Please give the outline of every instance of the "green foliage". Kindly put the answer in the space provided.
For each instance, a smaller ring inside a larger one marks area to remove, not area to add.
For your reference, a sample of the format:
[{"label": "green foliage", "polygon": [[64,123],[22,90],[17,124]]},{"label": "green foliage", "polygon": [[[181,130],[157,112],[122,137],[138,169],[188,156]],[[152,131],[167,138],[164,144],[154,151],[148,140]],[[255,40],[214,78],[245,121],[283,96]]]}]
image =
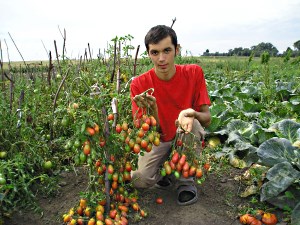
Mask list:
[{"label": "green foliage", "polygon": [[266,51],[264,51],[261,55],[261,63],[264,64],[268,64],[270,59],[270,53]]}]

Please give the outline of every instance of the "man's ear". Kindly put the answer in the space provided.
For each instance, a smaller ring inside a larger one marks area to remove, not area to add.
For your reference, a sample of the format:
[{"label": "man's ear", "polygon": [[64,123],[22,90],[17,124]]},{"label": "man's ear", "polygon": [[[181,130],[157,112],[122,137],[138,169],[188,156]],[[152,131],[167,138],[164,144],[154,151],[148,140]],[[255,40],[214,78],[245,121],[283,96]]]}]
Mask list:
[{"label": "man's ear", "polygon": [[175,51],[175,56],[179,55],[181,50],[181,48],[180,44],[177,44]]}]

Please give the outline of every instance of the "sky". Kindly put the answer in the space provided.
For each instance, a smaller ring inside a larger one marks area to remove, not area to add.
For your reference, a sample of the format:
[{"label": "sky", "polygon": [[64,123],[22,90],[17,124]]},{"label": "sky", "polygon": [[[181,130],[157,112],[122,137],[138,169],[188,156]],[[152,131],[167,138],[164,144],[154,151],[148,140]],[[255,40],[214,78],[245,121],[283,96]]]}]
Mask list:
[{"label": "sky", "polygon": [[[176,31],[183,55],[187,54],[195,56],[202,55],[207,49],[211,52],[226,52],[237,47],[250,48],[262,42],[273,44],[281,53],[289,47],[293,49],[293,44],[300,39],[300,0],[200,0],[153,0],[149,1],[135,0],[86,0],[82,1],[72,0],[53,0],[49,1],[41,0],[0,0],[0,37],[3,61],[22,61],[21,54],[25,61],[38,60],[48,60],[49,50],[55,59],[55,52],[54,41],[56,41],[58,53],[62,55],[63,41],[61,33],[66,31],[66,55],[70,58],[78,58],[83,55],[89,43],[94,59],[99,52],[103,52],[116,36],[121,37],[129,34],[134,37],[130,44],[136,48],[140,45],[139,55],[145,51],[144,38],[149,29],[154,26],[160,24],[171,26],[172,20],[177,18],[172,28]],[[136,49],[130,54],[135,55]]]}]

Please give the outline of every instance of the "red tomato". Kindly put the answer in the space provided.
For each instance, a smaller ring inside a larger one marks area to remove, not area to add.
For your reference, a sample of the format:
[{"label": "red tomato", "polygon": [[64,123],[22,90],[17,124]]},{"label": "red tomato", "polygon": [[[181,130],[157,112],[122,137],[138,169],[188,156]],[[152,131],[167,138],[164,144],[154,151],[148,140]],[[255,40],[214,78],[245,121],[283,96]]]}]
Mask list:
[{"label": "red tomato", "polygon": [[118,212],[116,209],[113,209],[109,211],[109,217],[113,219],[117,217],[116,216]]},{"label": "red tomato", "polygon": [[104,216],[102,212],[98,210],[97,212],[96,210],[96,219],[100,221],[103,221],[104,220]]},{"label": "red tomato", "polygon": [[91,136],[92,136],[96,133],[95,132],[94,128],[90,127],[89,127],[87,128],[86,129],[87,133]]},{"label": "red tomato", "polygon": [[81,206],[84,210],[87,206],[87,200],[85,199],[80,199],[80,208]]},{"label": "red tomato", "polygon": [[80,206],[78,206],[77,209],[77,214],[81,216],[83,215],[83,208]]},{"label": "red tomato", "polygon": [[150,152],[152,149],[152,144],[150,142],[146,148],[146,152]]},{"label": "red tomato", "polygon": [[161,197],[157,197],[159,198],[156,198],[156,203],[158,204],[162,204],[163,203],[163,199]]},{"label": "red tomato", "polygon": [[196,167],[192,165],[189,170],[189,176],[195,176],[196,172]]},{"label": "red tomato", "polygon": [[151,120],[148,116],[147,118],[145,118],[144,122],[149,125],[151,125]]},{"label": "red tomato", "polygon": [[132,139],[130,139],[128,143],[128,144],[131,149],[134,147],[135,143],[136,142]]},{"label": "red tomato", "polygon": [[183,169],[182,174],[184,178],[188,178],[189,176],[189,171],[184,171]]},{"label": "red tomato", "polygon": [[143,129],[139,129],[137,133],[137,136],[141,138],[145,135],[145,133]]},{"label": "red tomato", "polygon": [[182,170],[182,165],[179,163],[177,163],[176,166],[176,170],[179,172],[183,171]]},{"label": "red tomato", "polygon": [[197,168],[196,171],[196,176],[197,178],[201,178],[203,174],[202,169],[201,168]]},{"label": "red tomato", "polygon": [[170,159],[169,163],[173,171],[174,170],[176,169],[176,164],[171,160]]},{"label": "red tomato", "polygon": [[113,222],[111,218],[106,218],[105,220],[105,224],[108,225],[113,225]]},{"label": "red tomato", "polygon": [[157,124],[157,122],[154,116],[150,116],[149,119],[150,117],[150,125],[152,126],[156,126]]},{"label": "red tomato", "polygon": [[136,119],[135,121],[134,119],[134,125],[136,128],[140,128],[141,124],[141,123],[140,119]]},{"label": "red tomato", "polygon": [[132,166],[130,162],[126,162],[125,166],[125,170],[129,172],[131,172],[132,168]]},{"label": "red tomato", "polygon": [[130,172],[126,171],[124,171],[123,176],[125,180],[126,181],[130,181],[131,180],[131,176]]},{"label": "red tomato", "polygon": [[142,124],[142,128],[144,131],[148,131],[150,127],[148,123],[147,124],[146,122]]},{"label": "red tomato", "polygon": [[122,129],[125,131],[129,130],[128,129],[128,123],[127,122],[123,122],[122,125]]},{"label": "red tomato", "polygon": [[142,148],[146,149],[148,145],[148,141],[145,139],[143,139],[140,144]]},{"label": "red tomato", "polygon": [[109,164],[107,170],[109,174],[113,174],[114,170],[113,165]]},{"label": "red tomato", "polygon": [[138,211],[139,209],[139,207],[138,202],[137,204],[136,202],[132,204],[132,207],[134,211]]},{"label": "red tomato", "polygon": [[99,125],[95,123],[93,129],[94,127],[95,133],[99,133],[100,127],[99,129]]},{"label": "red tomato", "polygon": [[107,118],[109,121],[114,120],[114,114],[109,114],[107,117]]},{"label": "red tomato", "polygon": [[203,166],[206,171],[208,171],[210,168],[210,164],[209,163],[205,163],[204,166]]},{"label": "red tomato", "polygon": [[189,171],[189,169],[190,167],[188,162],[186,160],[185,162],[182,169],[184,170],[182,171]]},{"label": "red tomato", "polygon": [[122,129],[122,126],[119,124],[117,124],[115,129],[116,129],[117,134],[118,133],[121,133]]},{"label": "red tomato", "polygon": [[178,162],[178,165],[179,163],[182,167],[185,163],[186,161],[186,155],[184,154],[182,154]]},{"label": "red tomato", "polygon": [[90,145],[86,144],[83,149],[83,153],[86,155],[89,155],[91,151]]},{"label": "red tomato", "polygon": [[134,153],[138,154],[139,152],[140,154],[140,145],[136,143],[136,145],[135,143],[133,149]]},{"label": "red tomato", "polygon": [[102,137],[100,137],[99,141],[99,145],[102,147],[104,147],[106,142],[105,143],[105,139]]},{"label": "red tomato", "polygon": [[171,159],[174,164],[176,164],[178,162],[179,158],[179,153],[178,152],[174,152],[174,153]]},{"label": "red tomato", "polygon": [[178,139],[176,142],[177,147],[178,146],[182,146],[183,143],[181,139]]},{"label": "red tomato", "polygon": [[122,211],[127,212],[129,211],[128,207],[124,205],[120,205],[119,204],[118,209]]}]

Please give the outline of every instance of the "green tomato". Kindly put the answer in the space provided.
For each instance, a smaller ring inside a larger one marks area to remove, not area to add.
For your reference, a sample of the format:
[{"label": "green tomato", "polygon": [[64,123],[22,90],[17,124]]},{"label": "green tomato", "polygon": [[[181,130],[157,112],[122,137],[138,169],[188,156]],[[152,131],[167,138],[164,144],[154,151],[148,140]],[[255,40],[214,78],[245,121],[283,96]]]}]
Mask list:
[{"label": "green tomato", "polygon": [[5,151],[1,151],[0,154],[0,159],[5,159],[7,156],[7,152]]},{"label": "green tomato", "polygon": [[81,144],[79,139],[76,139],[74,143],[74,145],[76,148],[80,147]]},{"label": "green tomato", "polygon": [[43,165],[44,169],[48,170],[52,168],[53,165],[51,161],[49,160],[43,163],[45,164]]},{"label": "green tomato", "polygon": [[175,170],[174,175],[178,180],[180,177],[180,173],[177,171],[176,172]]},{"label": "green tomato", "polygon": [[166,176],[166,172],[165,168],[162,168],[161,171],[161,176],[164,176],[162,177]]},{"label": "green tomato", "polygon": [[0,177],[0,185],[5,185],[6,183],[6,179],[4,177]]},{"label": "green tomato", "polygon": [[82,151],[80,154],[80,159],[81,163],[82,163],[86,162],[87,158],[87,157]]},{"label": "green tomato", "polygon": [[69,124],[69,120],[67,116],[64,116],[61,122],[61,125],[65,127]]},{"label": "green tomato", "polygon": [[74,159],[75,164],[77,167],[80,163],[80,156],[77,154]]}]

